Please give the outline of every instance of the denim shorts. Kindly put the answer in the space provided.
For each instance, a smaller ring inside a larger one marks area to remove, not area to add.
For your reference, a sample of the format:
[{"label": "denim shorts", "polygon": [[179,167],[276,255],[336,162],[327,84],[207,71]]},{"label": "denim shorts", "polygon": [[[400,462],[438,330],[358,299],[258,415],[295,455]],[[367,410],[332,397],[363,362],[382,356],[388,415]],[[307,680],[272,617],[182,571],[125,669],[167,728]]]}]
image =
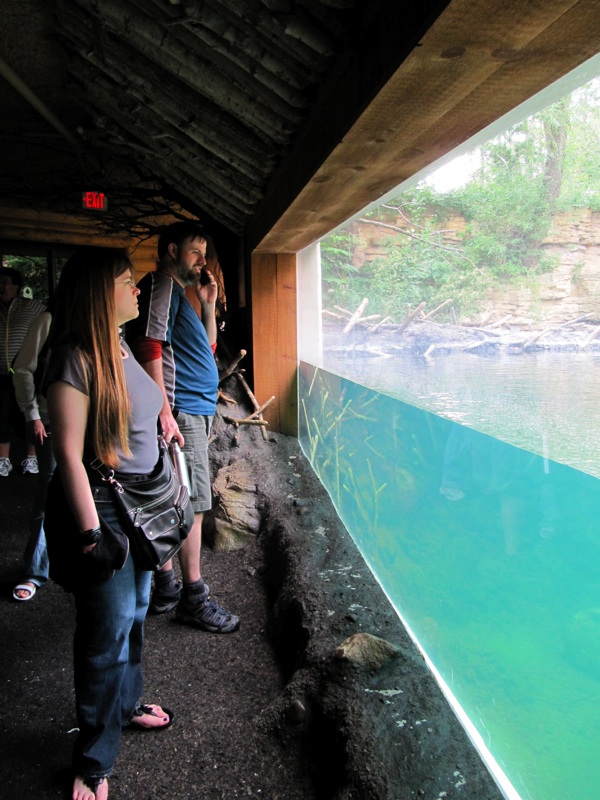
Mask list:
[{"label": "denim shorts", "polygon": [[182,450],[185,456],[189,474],[191,487],[191,502],[195,513],[200,513],[210,510],[212,505],[211,481],[208,454],[208,440],[214,416],[192,415],[179,411],[176,418],[179,429],[185,440]]}]

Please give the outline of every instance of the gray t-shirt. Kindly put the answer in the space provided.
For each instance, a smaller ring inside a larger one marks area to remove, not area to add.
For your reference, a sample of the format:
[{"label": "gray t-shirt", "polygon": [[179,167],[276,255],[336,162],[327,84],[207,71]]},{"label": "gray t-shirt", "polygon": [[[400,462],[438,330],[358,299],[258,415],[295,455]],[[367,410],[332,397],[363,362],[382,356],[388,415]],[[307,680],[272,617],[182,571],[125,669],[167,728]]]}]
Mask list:
[{"label": "gray t-shirt", "polygon": [[[129,444],[131,451],[131,456],[127,458],[118,450],[119,460],[118,471],[128,474],[150,474],[158,461],[157,421],[162,404],[162,394],[156,383],[148,375],[135,359],[126,343],[122,342],[122,347],[126,356],[123,361],[126,382],[132,410],[129,431]],[[69,384],[82,393],[88,395],[87,384],[81,359],[76,349],[71,346],[62,346],[51,353],[45,384],[46,389],[53,382],[61,381]],[[86,436],[85,458],[90,460],[95,457]]]}]

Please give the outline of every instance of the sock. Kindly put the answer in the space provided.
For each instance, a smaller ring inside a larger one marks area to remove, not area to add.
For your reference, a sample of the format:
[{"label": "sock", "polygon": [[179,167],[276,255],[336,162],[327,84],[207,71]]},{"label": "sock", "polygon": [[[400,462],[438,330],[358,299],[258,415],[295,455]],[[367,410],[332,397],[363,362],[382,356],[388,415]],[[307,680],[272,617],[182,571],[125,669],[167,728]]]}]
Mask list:
[{"label": "sock", "polygon": [[188,602],[195,603],[199,603],[204,601],[208,595],[209,591],[208,585],[200,578],[199,580],[191,583],[183,582],[183,596]]},{"label": "sock", "polygon": [[154,578],[156,588],[162,591],[169,589],[175,590],[177,582],[174,569],[156,572]]}]

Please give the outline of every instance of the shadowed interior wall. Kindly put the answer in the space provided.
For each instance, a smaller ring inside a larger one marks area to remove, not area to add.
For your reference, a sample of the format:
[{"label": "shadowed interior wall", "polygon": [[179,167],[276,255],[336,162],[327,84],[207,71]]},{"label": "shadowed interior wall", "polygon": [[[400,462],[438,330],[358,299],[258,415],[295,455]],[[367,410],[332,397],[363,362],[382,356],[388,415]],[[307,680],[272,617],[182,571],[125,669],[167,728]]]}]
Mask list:
[{"label": "shadowed interior wall", "polygon": [[37,243],[52,245],[68,245],[77,246],[86,245],[124,247],[128,249],[134,266],[136,277],[140,278],[147,272],[156,269],[156,258],[157,238],[152,238],[140,243],[130,237],[110,237],[104,233],[99,233],[94,227],[92,218],[88,223],[81,218],[62,213],[56,213],[40,210],[20,209],[0,206],[0,240],[6,240],[7,244],[3,246],[3,254],[10,254],[10,242]]}]

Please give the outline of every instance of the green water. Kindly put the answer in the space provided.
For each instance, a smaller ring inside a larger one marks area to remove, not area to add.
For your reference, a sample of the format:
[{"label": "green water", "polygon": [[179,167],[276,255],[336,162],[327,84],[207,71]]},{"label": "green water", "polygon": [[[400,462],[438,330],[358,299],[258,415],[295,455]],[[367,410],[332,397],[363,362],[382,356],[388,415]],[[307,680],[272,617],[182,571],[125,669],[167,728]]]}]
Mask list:
[{"label": "green water", "polygon": [[600,714],[600,588],[598,578],[600,555],[600,481],[596,477],[540,456],[302,362],[299,375],[301,445],[330,494],[343,521],[382,587],[458,700],[520,796],[534,800],[595,800],[598,796]]}]

